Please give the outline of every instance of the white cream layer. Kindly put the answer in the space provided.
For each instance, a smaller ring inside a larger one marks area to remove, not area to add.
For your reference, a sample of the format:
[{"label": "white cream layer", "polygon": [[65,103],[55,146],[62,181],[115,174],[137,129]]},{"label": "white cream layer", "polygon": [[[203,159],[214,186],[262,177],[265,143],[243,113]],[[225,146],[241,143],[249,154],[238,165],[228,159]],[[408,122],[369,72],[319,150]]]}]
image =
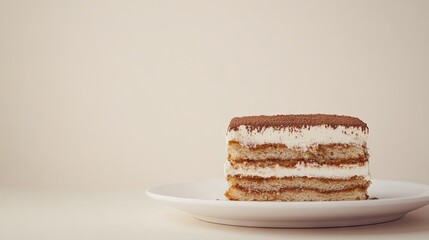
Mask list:
[{"label": "white cream layer", "polygon": [[313,145],[322,144],[347,144],[362,145],[366,144],[368,132],[359,128],[339,126],[334,129],[333,127],[323,125],[321,126],[312,126],[308,128],[296,129],[292,129],[286,128],[277,130],[272,127],[265,128],[260,131],[254,130],[249,132],[246,127],[246,126],[242,125],[236,130],[227,131],[227,142],[232,141],[236,141],[243,145],[252,146],[263,144],[283,144],[290,148],[300,148],[305,149]]},{"label": "white cream layer", "polygon": [[233,176],[236,175],[265,177],[263,178],[275,177],[279,178],[284,177],[313,177],[324,178],[347,179],[356,176],[362,176],[369,181],[370,177],[369,170],[369,166],[368,162],[362,166],[355,164],[351,164],[338,166],[326,165],[320,165],[316,163],[310,164],[299,163],[292,168],[288,168],[277,165],[273,167],[257,167],[253,165],[245,165],[237,164],[236,166],[232,167],[229,162],[226,162],[224,166],[225,175],[228,176],[229,175]]}]

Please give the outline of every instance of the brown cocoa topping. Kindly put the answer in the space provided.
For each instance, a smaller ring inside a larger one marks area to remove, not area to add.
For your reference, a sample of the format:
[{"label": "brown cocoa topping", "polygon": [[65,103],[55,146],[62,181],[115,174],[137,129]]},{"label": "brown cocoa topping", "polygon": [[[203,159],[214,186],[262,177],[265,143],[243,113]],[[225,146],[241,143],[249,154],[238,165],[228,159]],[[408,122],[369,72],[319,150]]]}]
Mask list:
[{"label": "brown cocoa topping", "polygon": [[298,131],[304,128],[309,128],[312,126],[323,126],[323,125],[331,127],[335,129],[339,126],[360,128],[364,131],[368,131],[367,124],[358,118],[349,116],[332,115],[324,114],[304,114],[300,115],[281,115],[267,116],[263,115],[259,116],[254,116],[234,117],[231,121],[229,125],[228,130],[237,130],[239,126],[244,125],[247,129],[251,131],[255,130],[260,131],[265,128],[269,127],[273,127],[275,129],[290,128],[291,130]]}]

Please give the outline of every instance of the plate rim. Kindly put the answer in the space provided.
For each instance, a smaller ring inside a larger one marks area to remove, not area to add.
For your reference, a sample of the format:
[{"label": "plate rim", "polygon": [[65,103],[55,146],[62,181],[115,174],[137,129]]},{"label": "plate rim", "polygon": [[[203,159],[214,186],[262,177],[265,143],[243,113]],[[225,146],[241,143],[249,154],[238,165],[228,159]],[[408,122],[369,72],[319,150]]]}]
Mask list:
[{"label": "plate rim", "polygon": [[[220,189],[216,189],[216,195],[205,196],[179,195],[181,190],[186,189],[186,184],[196,184],[201,191],[211,191],[205,189],[201,182],[205,181],[213,186],[222,183],[227,188],[226,180],[218,178],[191,180],[155,186],[147,189],[146,194],[150,197],[168,206],[185,212],[202,221],[225,225],[248,227],[277,228],[324,228],[358,226],[383,223],[399,219],[410,212],[423,207],[429,204],[429,185],[420,183],[394,180],[372,179],[377,183],[387,182],[391,184],[401,184],[401,188],[410,184],[416,187],[416,191],[406,192],[405,196],[399,192],[401,197],[385,198],[378,200],[332,201],[305,202],[245,201],[231,201],[225,198],[221,200],[217,198]],[[175,191],[171,186],[180,185],[185,188]],[[374,194],[383,190],[381,185]],[[157,188],[166,187],[168,189],[159,189],[160,192],[156,192]]]},{"label": "plate rim", "polygon": [[268,206],[275,207],[282,207],[289,206],[297,207],[305,205],[306,208],[314,206],[319,208],[321,204],[327,207],[332,205],[336,207],[344,206],[357,205],[362,206],[362,204],[376,205],[381,204],[392,204],[403,203],[405,200],[407,203],[418,202],[429,202],[429,185],[416,182],[396,180],[380,179],[371,179],[371,181],[380,182],[385,182],[401,184],[411,184],[426,188],[426,190],[419,194],[403,197],[378,199],[376,200],[369,199],[365,200],[339,201],[316,201],[296,202],[274,201],[239,201],[208,199],[194,198],[190,198],[167,195],[154,192],[157,188],[173,185],[192,183],[203,181],[221,181],[223,178],[205,178],[201,179],[197,179],[157,185],[150,187],[145,190],[146,194],[151,198],[157,200],[172,202],[188,203],[189,204],[197,203],[201,205],[223,205],[228,204],[232,206],[244,206],[260,207],[264,208]]}]

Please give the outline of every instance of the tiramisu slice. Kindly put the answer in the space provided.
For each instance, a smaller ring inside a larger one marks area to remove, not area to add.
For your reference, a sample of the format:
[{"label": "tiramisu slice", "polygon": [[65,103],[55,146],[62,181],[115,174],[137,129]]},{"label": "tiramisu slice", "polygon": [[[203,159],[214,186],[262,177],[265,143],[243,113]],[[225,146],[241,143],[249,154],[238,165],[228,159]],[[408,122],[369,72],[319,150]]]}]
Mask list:
[{"label": "tiramisu slice", "polygon": [[225,165],[225,174],[230,187],[225,194],[229,200],[256,201],[326,201],[349,200],[362,200],[368,198],[367,192],[370,182],[368,155],[366,144],[368,132],[367,124],[357,118],[346,116],[315,114],[309,115],[289,115],[237,117],[232,119],[229,125],[227,135],[227,144],[228,160]]}]

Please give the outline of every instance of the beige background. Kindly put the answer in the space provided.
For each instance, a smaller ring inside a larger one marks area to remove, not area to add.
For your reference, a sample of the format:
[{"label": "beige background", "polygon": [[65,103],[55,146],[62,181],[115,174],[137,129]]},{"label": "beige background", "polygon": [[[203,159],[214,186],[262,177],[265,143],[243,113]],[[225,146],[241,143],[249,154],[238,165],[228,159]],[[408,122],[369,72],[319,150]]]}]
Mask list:
[{"label": "beige background", "polygon": [[371,171],[374,178],[407,180],[429,184],[429,160],[427,155],[429,128],[428,86],[429,68],[429,1],[0,1],[0,186],[5,187],[72,190],[142,190],[154,184],[211,177],[222,177],[225,158],[225,131],[231,117],[240,115],[294,113],[333,113],[357,116],[368,123],[370,130]]},{"label": "beige background", "polygon": [[429,1],[104,1],[88,0],[66,1],[0,1],[0,239],[80,239],[310,239],[429,239],[429,207],[417,210],[394,222],[363,227],[332,229],[261,229],[232,227],[201,222],[178,210],[162,205],[146,196],[144,190],[153,185],[192,179],[223,177],[223,164],[226,159],[224,134],[232,116],[289,113],[333,113],[357,116],[367,122],[370,128],[369,145],[371,157],[371,171],[374,178],[406,180],[429,184],[429,159],[427,155],[429,130]]}]

